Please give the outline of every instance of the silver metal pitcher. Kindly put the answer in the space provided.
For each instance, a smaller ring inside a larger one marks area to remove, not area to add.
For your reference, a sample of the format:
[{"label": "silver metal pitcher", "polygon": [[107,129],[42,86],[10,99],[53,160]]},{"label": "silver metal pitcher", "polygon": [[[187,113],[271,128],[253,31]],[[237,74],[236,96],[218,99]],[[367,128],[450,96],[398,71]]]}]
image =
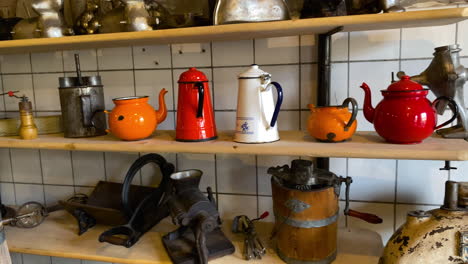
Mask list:
[{"label": "silver metal pitcher", "polygon": [[79,60],[77,54],[75,56],[77,67],[77,77],[62,77],[58,79],[60,84],[59,91],[63,123],[64,136],[68,138],[87,137],[92,137],[106,134],[106,117],[103,111],[105,110],[103,87],[100,76],[82,77],[79,66]]},{"label": "silver metal pitcher", "polygon": [[290,19],[288,7],[285,0],[218,0],[215,8],[214,19],[214,25],[235,23],[256,22],[284,20]]}]

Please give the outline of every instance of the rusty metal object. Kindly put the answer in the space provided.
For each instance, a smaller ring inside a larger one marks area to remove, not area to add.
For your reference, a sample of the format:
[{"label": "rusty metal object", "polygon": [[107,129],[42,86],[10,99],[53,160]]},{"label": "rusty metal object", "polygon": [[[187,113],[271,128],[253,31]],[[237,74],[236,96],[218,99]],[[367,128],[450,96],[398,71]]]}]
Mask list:
[{"label": "rusty metal object", "polygon": [[392,236],[385,247],[383,255],[378,264],[408,264],[455,263],[462,264],[468,262],[468,207],[466,206],[468,182],[459,182],[447,181],[444,204],[440,209],[436,209],[429,211],[413,211],[408,213],[407,220]]}]

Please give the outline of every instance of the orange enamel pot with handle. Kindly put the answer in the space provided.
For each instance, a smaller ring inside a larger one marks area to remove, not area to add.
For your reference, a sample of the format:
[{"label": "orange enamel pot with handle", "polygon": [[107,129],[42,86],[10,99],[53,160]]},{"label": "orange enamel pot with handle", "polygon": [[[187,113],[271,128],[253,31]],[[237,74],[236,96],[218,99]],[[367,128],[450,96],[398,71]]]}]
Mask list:
[{"label": "orange enamel pot with handle", "polygon": [[148,103],[149,97],[147,96],[137,96],[116,98],[112,100],[116,106],[114,108],[111,112],[105,112],[108,114],[109,132],[123,140],[131,141],[144,139],[150,137],[157,127],[157,125],[165,120],[167,115],[167,111],[164,97],[168,90],[162,89],[159,95],[159,110],[155,111],[153,107]]},{"label": "orange enamel pot with handle", "polygon": [[[312,137],[320,141],[327,142],[339,142],[347,140],[355,133],[357,126],[357,121],[356,119],[358,108],[356,100],[352,98],[347,98],[342,105],[336,106],[317,107],[309,103],[309,107],[311,111],[308,121],[308,131]],[[352,113],[348,109],[348,105],[352,104]]]}]

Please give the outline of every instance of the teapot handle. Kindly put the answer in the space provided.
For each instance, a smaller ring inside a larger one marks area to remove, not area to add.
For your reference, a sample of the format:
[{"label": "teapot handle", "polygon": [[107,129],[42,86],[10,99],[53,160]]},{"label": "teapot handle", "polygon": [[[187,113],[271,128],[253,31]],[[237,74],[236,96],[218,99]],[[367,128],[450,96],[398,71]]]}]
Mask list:
[{"label": "teapot handle", "polygon": [[352,108],[352,114],[350,120],[349,120],[344,128],[344,131],[348,131],[349,129],[355,121],[357,116],[358,110],[358,105],[355,99],[350,97],[343,101],[342,107],[348,107],[348,106],[351,102]]},{"label": "teapot handle", "polygon": [[275,86],[276,89],[278,94],[277,99],[277,101],[270,124],[270,127],[274,127],[276,124],[280,109],[282,104],[283,98],[283,92],[282,88],[280,84],[276,82],[272,82],[269,84]]},{"label": "teapot handle", "polygon": [[438,97],[432,104],[433,107],[435,108],[439,101],[440,102],[442,100],[447,100],[451,106],[451,109],[453,113],[453,116],[447,121],[442,124],[435,127],[434,129],[438,129],[447,125],[453,122],[458,116],[459,109],[455,101],[451,98],[444,96],[440,96],[442,97]]},{"label": "teapot handle", "polygon": [[198,118],[202,118],[203,116],[204,98],[204,86],[202,82],[198,82],[194,84],[198,89],[198,104],[197,113],[196,117]]}]

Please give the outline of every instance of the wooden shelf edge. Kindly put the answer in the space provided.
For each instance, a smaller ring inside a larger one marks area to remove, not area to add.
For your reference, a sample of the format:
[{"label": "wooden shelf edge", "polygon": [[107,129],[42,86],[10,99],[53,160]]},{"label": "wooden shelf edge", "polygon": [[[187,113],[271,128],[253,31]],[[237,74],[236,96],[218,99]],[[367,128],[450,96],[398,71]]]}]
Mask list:
[{"label": "wooden shelf edge", "polygon": [[[11,252],[29,254],[67,258],[128,264],[172,264],[161,241],[162,235],[175,228],[167,218],[152,230],[144,235],[139,242],[129,249],[122,247],[98,242],[99,235],[109,227],[99,225],[95,226],[81,236],[76,235],[77,228],[75,219],[66,212],[54,212],[38,227],[30,229],[24,229],[6,226],[6,233],[7,243]],[[338,230],[338,256],[334,264],[349,264],[353,263],[366,264],[373,264],[377,262],[383,247],[380,235],[373,231],[362,229],[357,229],[350,231],[343,229]],[[236,264],[243,263],[241,252],[243,241],[241,236],[230,232],[231,221],[226,220],[223,225],[223,229],[226,235],[236,247],[236,253],[211,261],[210,264]],[[267,255],[260,261],[250,261],[256,263],[283,264],[276,254],[273,242],[268,239],[272,228],[272,223],[257,223],[256,228],[258,233],[267,247]],[[356,240],[357,235],[363,242],[361,246],[355,246],[351,242]],[[352,258],[356,262],[350,261]]]},{"label": "wooden shelf edge", "polygon": [[426,139],[423,143],[411,145],[391,144],[386,142],[374,132],[356,132],[351,141],[339,143],[324,143],[315,141],[304,131],[280,131],[281,140],[276,142],[263,144],[244,144],[232,142],[233,131],[224,131],[218,132],[219,139],[206,142],[193,143],[175,142],[175,131],[156,131],[155,135],[149,139],[138,141],[121,141],[110,135],[91,138],[64,138],[62,134],[41,135],[37,140],[22,140],[17,137],[0,137],[0,148],[17,148],[63,150],[80,151],[117,152],[142,153],[156,152],[165,153],[188,153],[221,154],[273,155],[350,158],[400,159],[417,160],[448,160],[457,161],[468,160],[468,142],[461,139],[444,139],[435,135]]},{"label": "wooden shelf edge", "polygon": [[269,22],[236,24],[187,28],[172,29],[137,32],[72,36],[59,38],[0,41],[0,54],[34,52],[46,51],[111,47],[135,45],[147,45],[179,43],[221,41],[260,38],[288,36],[306,34],[318,34],[327,32],[339,26],[344,26],[344,32],[354,31],[401,28],[445,25],[465,20],[468,16],[468,8],[448,8],[442,9],[419,11],[411,11],[399,13],[372,14],[348,16],[316,18]]}]

